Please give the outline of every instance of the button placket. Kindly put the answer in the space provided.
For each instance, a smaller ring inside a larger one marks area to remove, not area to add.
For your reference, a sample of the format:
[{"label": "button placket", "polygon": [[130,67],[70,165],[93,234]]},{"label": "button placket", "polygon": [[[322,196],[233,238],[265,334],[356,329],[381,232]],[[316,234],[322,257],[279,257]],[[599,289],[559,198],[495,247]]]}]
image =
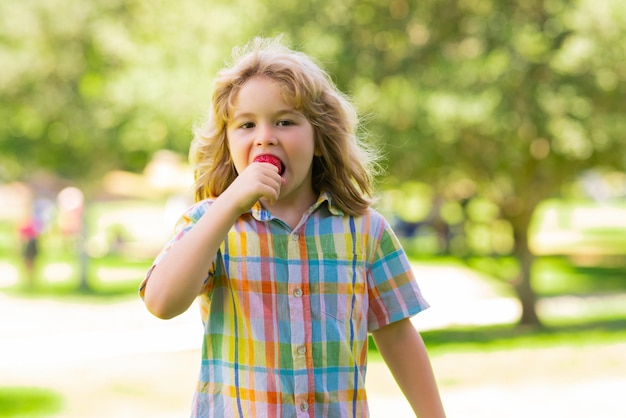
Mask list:
[{"label": "button placket", "polygon": [[307,259],[306,247],[301,245],[303,236],[298,233],[298,229],[294,229],[287,240],[288,264],[288,281],[289,291],[288,295],[289,315],[291,327],[290,334],[292,347],[294,382],[293,392],[297,416],[308,417],[310,406],[306,401],[308,394],[314,389],[309,386],[309,378],[307,370],[306,327],[303,326],[305,315],[304,311],[306,302],[305,287],[308,282],[307,272],[303,270],[301,260]]}]

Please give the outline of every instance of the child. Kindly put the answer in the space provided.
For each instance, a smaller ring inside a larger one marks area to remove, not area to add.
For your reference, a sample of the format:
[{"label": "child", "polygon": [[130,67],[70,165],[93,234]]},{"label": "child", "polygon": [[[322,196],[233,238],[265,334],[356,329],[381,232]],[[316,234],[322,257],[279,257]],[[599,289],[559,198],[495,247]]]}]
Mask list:
[{"label": "child", "polygon": [[196,132],[192,149],[195,166],[195,204],[184,215],[173,238],[156,260],[139,290],[149,310],[159,318],[170,318],[185,312],[198,295],[204,327],[201,370],[193,404],[192,417],[368,417],[368,406],[364,387],[369,331],[416,414],[421,417],[443,417],[444,412],[423,341],[408,318],[428,307],[417,286],[408,260],[386,220],[371,208],[373,155],[356,140],[356,114],[350,102],[339,92],[325,72],[307,56],[282,46],[280,40],[255,39],[238,57],[234,64],[218,73],[208,122]]}]

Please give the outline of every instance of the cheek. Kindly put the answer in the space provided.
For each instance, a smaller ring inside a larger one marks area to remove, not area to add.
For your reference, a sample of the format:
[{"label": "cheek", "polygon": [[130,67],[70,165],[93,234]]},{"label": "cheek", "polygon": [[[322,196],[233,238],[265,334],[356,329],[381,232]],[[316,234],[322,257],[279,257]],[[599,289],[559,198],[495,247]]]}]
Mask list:
[{"label": "cheek", "polygon": [[310,159],[312,160],[314,156],[318,154],[318,149],[313,142],[308,143],[300,145],[298,151],[301,159]]},{"label": "cheek", "polygon": [[242,153],[243,141],[236,134],[232,134],[228,132],[226,140],[227,146],[232,158],[235,159]]},{"label": "cheek", "polygon": [[247,158],[245,158],[240,154],[235,152],[235,153],[231,152],[230,158],[238,174],[239,173],[241,172],[246,168],[247,164]]},{"label": "cheek", "polygon": [[227,142],[227,146],[225,151],[227,156],[232,164],[233,164],[237,172],[239,172],[242,168],[240,164],[240,160],[241,158],[239,156],[240,152],[238,150],[236,146],[232,141],[228,140]]}]

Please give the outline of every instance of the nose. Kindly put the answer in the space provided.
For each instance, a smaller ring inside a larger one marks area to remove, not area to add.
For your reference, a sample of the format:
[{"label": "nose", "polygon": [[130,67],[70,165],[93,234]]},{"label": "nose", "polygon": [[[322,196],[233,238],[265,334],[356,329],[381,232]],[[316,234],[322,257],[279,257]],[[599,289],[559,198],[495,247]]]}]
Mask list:
[{"label": "nose", "polygon": [[257,127],[257,134],[255,140],[255,145],[260,146],[277,145],[277,140],[274,129],[273,130],[273,125],[269,124],[259,124]]}]

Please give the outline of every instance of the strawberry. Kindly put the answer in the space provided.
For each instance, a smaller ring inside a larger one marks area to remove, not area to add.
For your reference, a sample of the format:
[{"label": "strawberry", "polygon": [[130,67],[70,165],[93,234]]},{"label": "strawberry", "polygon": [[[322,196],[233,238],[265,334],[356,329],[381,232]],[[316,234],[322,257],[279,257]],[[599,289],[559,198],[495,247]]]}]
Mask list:
[{"label": "strawberry", "polygon": [[281,161],[276,157],[270,154],[265,154],[255,157],[254,162],[258,162],[269,163],[273,165],[278,168],[279,173],[281,176],[284,172],[284,168]]}]

